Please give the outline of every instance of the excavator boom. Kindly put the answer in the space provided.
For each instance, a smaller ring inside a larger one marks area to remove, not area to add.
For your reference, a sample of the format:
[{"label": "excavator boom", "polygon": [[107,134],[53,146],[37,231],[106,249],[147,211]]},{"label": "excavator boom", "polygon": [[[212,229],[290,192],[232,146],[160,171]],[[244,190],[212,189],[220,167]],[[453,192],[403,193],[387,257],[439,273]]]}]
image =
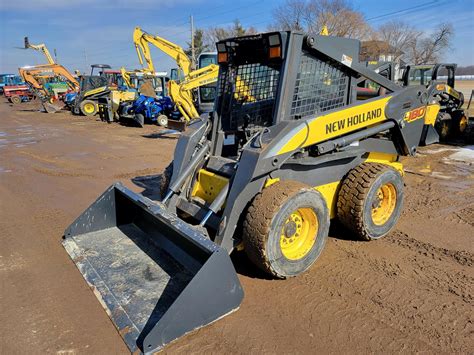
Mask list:
[{"label": "excavator boom", "polygon": [[74,91],[78,91],[80,87],[79,83],[73,75],[64,67],[58,64],[47,64],[26,68],[27,67],[19,68],[19,73],[22,78],[36,93],[41,98],[44,107],[47,112],[55,112],[62,108],[62,107],[52,105],[50,101],[52,95],[45,87],[44,85],[38,81],[38,77],[40,76],[59,77],[65,80],[70,90]]},{"label": "excavator boom", "polygon": [[146,70],[153,74],[155,71],[154,65],[151,56],[149,45],[150,43],[174,59],[179,67],[183,72],[186,78],[192,70],[192,62],[181,47],[161,37],[144,32],[140,27],[136,27],[133,34],[133,39],[140,63],[143,65],[143,59],[145,59],[147,66]]},{"label": "excavator boom", "polygon": [[190,78],[179,84],[174,81],[169,81],[169,93],[172,100],[176,105],[183,116],[184,120],[188,122],[199,117],[199,114],[194,105],[192,90],[204,85],[213,83],[217,81],[219,66],[212,64],[210,65],[192,72],[187,76]]},{"label": "excavator boom", "polygon": [[29,41],[28,37],[25,37],[24,39],[24,43],[25,49],[31,48],[32,49],[40,51],[44,54],[48,62],[48,64],[56,64],[55,60],[53,58],[50,53],[45,44],[41,44],[35,45],[29,43]]}]

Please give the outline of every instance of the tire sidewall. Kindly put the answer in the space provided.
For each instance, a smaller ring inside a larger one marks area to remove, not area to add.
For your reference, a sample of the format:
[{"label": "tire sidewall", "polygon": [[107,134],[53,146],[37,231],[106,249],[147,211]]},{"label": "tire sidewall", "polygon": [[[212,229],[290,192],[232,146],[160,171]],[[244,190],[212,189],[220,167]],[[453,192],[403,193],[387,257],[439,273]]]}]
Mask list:
[{"label": "tire sidewall", "polygon": [[[401,214],[403,203],[404,192],[403,191],[403,182],[399,173],[392,169],[383,171],[380,175],[379,174],[371,186],[364,202],[364,206],[363,221],[365,230],[367,231],[370,239],[379,239],[386,235],[394,226],[397,222]],[[391,183],[395,188],[397,196],[397,200],[395,208],[392,214],[386,223],[380,226],[375,224],[372,219],[372,202],[379,188],[387,183]]]},{"label": "tire sidewall", "polygon": [[157,121],[158,125],[162,127],[166,127],[168,123],[168,117],[165,115],[159,115],[157,119]]},{"label": "tire sidewall", "polygon": [[[90,100],[85,100],[81,103],[80,107],[81,113],[86,116],[95,116],[97,113],[98,112],[97,105],[94,101]],[[84,107],[88,104],[93,104],[94,106],[94,111],[91,113],[89,113],[85,112]]]},{"label": "tire sidewall", "polygon": [[[283,204],[277,214],[273,217],[269,234],[266,245],[265,251],[272,268],[276,274],[282,277],[289,277],[298,275],[308,269],[319,257],[325,245],[329,229],[329,213],[325,201],[318,191],[305,189],[299,192]],[[310,252],[304,258],[297,260],[288,260],[282,253],[280,246],[280,234],[283,226],[290,214],[299,208],[305,208],[303,207],[312,208],[316,214],[318,221],[318,228],[316,240]]]}]

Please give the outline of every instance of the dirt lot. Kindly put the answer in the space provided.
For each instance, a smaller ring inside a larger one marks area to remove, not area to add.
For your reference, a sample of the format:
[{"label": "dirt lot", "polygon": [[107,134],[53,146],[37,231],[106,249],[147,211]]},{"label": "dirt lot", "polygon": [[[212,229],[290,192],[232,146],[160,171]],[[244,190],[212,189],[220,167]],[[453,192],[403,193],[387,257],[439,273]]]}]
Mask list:
[{"label": "dirt lot", "polygon": [[[268,280],[254,270],[242,254],[233,256],[246,295],[239,311],[211,325],[182,338],[167,348],[168,353],[293,353],[416,352],[467,353],[474,349],[473,325],[474,283],[474,147],[434,145],[420,150],[418,157],[406,159],[406,198],[403,216],[393,233],[380,241],[368,243],[355,241],[343,231],[334,228],[321,259],[311,270],[300,277],[285,281]],[[0,101],[0,291],[0,353],[124,353],[129,352],[114,327],[60,243],[64,229],[112,182],[119,180],[134,190],[141,192],[146,184],[150,196],[150,177],[158,175],[171,159],[176,138],[157,138],[158,127],[140,129],[107,124],[83,117],[71,117],[68,112],[51,115],[36,112],[34,104],[25,104],[14,108]]]}]

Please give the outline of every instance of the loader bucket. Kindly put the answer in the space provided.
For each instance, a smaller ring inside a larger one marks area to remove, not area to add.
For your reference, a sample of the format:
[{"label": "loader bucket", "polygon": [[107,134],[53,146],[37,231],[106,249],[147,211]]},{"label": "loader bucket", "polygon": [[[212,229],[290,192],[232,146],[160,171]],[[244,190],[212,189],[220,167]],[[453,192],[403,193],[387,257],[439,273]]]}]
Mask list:
[{"label": "loader bucket", "polygon": [[104,308],[132,353],[138,352],[149,353],[158,351],[170,342],[193,330],[206,325],[238,309],[243,297],[243,291],[228,253],[208,239],[204,234],[167,211],[165,206],[150,200],[129,190],[117,183],[113,185],[86,210],[65,232],[63,245]]}]

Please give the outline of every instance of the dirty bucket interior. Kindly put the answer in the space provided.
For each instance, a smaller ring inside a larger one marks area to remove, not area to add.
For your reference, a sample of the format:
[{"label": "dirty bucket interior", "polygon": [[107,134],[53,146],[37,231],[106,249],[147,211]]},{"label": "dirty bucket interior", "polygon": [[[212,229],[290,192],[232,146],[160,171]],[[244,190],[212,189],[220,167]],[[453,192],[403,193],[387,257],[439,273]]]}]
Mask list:
[{"label": "dirty bucket interior", "polygon": [[[150,201],[122,187],[115,186],[109,189],[66,230],[63,244],[105,309],[132,352],[138,350],[145,352],[158,350],[171,341],[188,332],[205,325],[237,309],[243,296],[241,287],[227,253],[174,216],[168,215]],[[225,298],[223,303],[216,302],[216,308],[205,310],[205,302],[214,297]]]}]

